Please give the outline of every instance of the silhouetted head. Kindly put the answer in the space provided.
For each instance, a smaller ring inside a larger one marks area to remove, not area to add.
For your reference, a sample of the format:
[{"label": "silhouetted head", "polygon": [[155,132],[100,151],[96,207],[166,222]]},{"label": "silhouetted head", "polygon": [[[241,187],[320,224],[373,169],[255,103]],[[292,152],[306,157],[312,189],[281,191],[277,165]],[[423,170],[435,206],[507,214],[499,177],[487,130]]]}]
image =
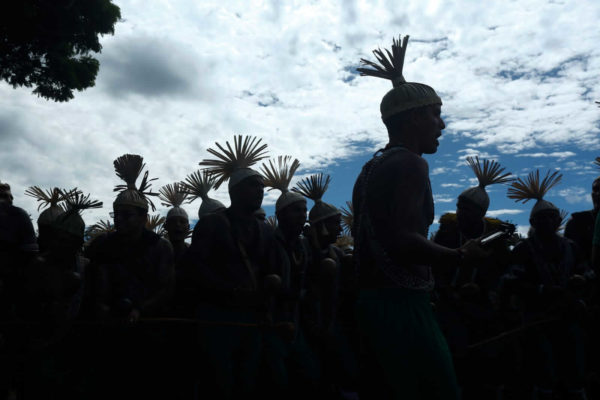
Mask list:
[{"label": "silhouetted head", "polygon": [[250,214],[261,207],[264,195],[264,185],[262,177],[259,175],[253,175],[246,178],[229,188],[229,193],[231,201],[231,207],[241,210],[245,213]]},{"label": "silhouetted head", "polygon": [[337,214],[324,219],[318,222],[311,224],[318,241],[321,247],[325,247],[327,245],[335,243],[337,239],[340,235],[342,231],[341,222],[341,214]]},{"label": "silhouetted head", "polygon": [[441,116],[441,104],[433,104],[407,110],[393,115],[384,120],[388,133],[391,142],[401,143],[411,150],[419,154],[432,154],[436,152],[439,145],[438,139],[441,135],[441,131],[445,128],[445,124]]},{"label": "silhouetted head", "polygon": [[548,208],[537,212],[532,215],[529,220],[532,227],[536,235],[542,238],[547,238],[555,235],[562,221],[559,209],[554,209]]},{"label": "silhouetted head", "polygon": [[485,215],[486,211],[480,207],[480,206],[464,197],[459,197],[457,203],[456,207],[457,207],[456,211],[458,226],[461,231],[467,230],[471,227],[479,225]]},{"label": "silhouetted head", "polygon": [[148,210],[143,208],[129,205],[113,204],[115,227],[117,234],[123,237],[132,238],[138,237],[142,232],[145,226],[148,216]]},{"label": "silhouetted head", "polygon": [[5,205],[12,205],[13,201],[13,194],[12,196],[10,185],[5,183],[0,183],[0,207],[4,206]]},{"label": "silhouetted head", "polygon": [[279,227],[286,235],[295,236],[299,236],[302,232],[306,222],[307,208],[306,200],[302,199],[300,200],[288,205],[280,210],[276,212]]},{"label": "silhouetted head", "polygon": [[181,216],[172,216],[167,218],[164,225],[165,229],[168,233],[169,239],[174,242],[180,242],[185,240],[188,234],[190,226],[188,218]]}]

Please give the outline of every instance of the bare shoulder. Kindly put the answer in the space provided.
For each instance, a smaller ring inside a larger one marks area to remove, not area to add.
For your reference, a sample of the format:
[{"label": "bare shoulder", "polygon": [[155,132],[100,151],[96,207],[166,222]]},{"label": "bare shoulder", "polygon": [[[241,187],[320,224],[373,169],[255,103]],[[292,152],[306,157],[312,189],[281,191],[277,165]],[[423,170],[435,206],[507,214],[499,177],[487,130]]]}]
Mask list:
[{"label": "bare shoulder", "polygon": [[384,160],[381,165],[384,169],[390,168],[394,170],[398,173],[408,173],[418,175],[428,175],[429,169],[427,161],[419,155],[409,151],[399,151]]}]

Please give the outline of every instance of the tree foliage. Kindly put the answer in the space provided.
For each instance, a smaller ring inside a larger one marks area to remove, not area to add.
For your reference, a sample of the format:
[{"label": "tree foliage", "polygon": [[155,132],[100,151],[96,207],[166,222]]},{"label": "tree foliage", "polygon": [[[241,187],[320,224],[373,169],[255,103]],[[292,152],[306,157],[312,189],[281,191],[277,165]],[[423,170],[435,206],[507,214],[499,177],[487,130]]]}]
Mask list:
[{"label": "tree foliage", "polygon": [[11,3],[10,12],[7,7],[0,14],[0,78],[14,86],[36,87],[32,92],[51,101],[67,101],[73,98],[73,90],[81,91],[94,85],[100,62],[89,54],[99,53],[102,47],[99,41],[99,35],[113,34],[116,22],[120,20],[120,9],[110,0],[21,0]]}]

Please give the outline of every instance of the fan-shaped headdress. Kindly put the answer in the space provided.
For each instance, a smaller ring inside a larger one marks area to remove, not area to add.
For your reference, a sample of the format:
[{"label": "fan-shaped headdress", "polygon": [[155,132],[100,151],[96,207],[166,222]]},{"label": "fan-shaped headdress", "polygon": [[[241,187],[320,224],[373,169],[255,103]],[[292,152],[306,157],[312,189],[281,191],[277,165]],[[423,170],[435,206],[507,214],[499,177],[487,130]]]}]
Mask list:
[{"label": "fan-shaped headdress", "polygon": [[215,180],[206,170],[202,171],[198,170],[186,177],[186,181],[182,183],[183,189],[188,195],[188,204],[192,202],[197,198],[201,198],[202,203],[198,211],[198,215],[199,219],[208,214],[213,213],[221,209],[226,209],[225,205],[219,201],[209,197],[208,193],[213,187]]},{"label": "fan-shaped headdress", "polygon": [[346,201],[346,207],[342,207],[341,212],[342,216],[341,221],[344,234],[348,236],[352,236],[352,229],[354,221],[354,212],[353,205],[352,201]]},{"label": "fan-shaped headdress", "polygon": [[547,192],[561,181],[562,175],[558,171],[554,171],[551,175],[549,170],[540,182],[540,174],[538,169],[534,172],[530,172],[525,179],[519,178],[513,181],[508,190],[508,197],[518,202],[522,201],[525,203],[532,199],[538,200],[530,213],[530,218],[540,211],[547,210],[554,210],[559,213],[559,209],[552,203],[543,199]]},{"label": "fan-shaped headdress", "polygon": [[166,185],[159,189],[159,197],[163,205],[172,207],[167,214],[166,220],[175,217],[182,217],[186,219],[189,219],[186,211],[181,206],[187,197],[188,195],[182,183],[177,182],[175,183]]},{"label": "fan-shaped headdress", "polygon": [[88,241],[85,243],[90,243],[97,237],[102,234],[107,233],[114,232],[115,228],[113,224],[108,220],[100,220],[100,221],[92,225],[87,228],[85,234],[88,238]]},{"label": "fan-shaped headdress", "polygon": [[25,194],[36,199],[39,203],[38,207],[38,211],[43,208],[45,208],[39,215],[37,222],[38,222],[38,226],[50,226],[54,222],[56,218],[64,212],[64,208],[60,206],[64,199],[64,192],[55,187],[45,191],[37,186],[31,186],[25,192]]},{"label": "fan-shaped headdress", "polygon": [[322,198],[327,189],[331,179],[329,175],[323,175],[323,173],[315,174],[303,179],[298,183],[298,187],[291,189],[295,192],[299,193],[308,198],[312,199],[315,203],[309,213],[309,223],[316,223],[333,216],[341,215],[341,211],[334,206],[322,201]]},{"label": "fan-shaped headdress", "polygon": [[372,76],[392,81],[393,87],[383,98],[380,107],[383,121],[394,115],[413,108],[436,104],[442,104],[442,101],[433,88],[424,84],[406,81],[403,75],[403,66],[405,59],[405,55],[409,37],[408,35],[403,38],[401,43],[401,37],[393,40],[392,51],[385,49],[385,53],[380,49],[374,50],[373,53],[380,64],[361,58],[361,64],[374,68],[356,68],[362,76]]},{"label": "fan-shaped headdress", "polygon": [[164,225],[166,218],[158,214],[153,215],[148,215],[145,226],[146,229],[152,231],[160,236],[165,236],[166,231]]},{"label": "fan-shaped headdress", "polygon": [[69,191],[63,190],[61,192],[65,201],[64,206],[65,211],[54,220],[53,226],[57,229],[68,233],[83,240],[85,231],[85,223],[81,216],[81,211],[94,208],[101,208],[103,203],[99,201],[90,199],[90,195],[84,195],[81,191],[74,189]]},{"label": "fan-shaped headdress", "polygon": [[228,185],[230,189],[245,179],[254,176],[261,176],[258,172],[251,169],[250,167],[259,161],[267,157],[266,152],[267,144],[261,144],[262,140],[256,137],[238,135],[234,137],[234,144],[233,149],[228,141],[224,147],[217,143],[215,143],[220,151],[210,148],[206,150],[218,158],[216,159],[206,159],[198,164],[207,167],[207,171],[215,178],[214,188],[217,190],[224,181],[229,180]]},{"label": "fan-shaped headdress", "polygon": [[505,168],[501,167],[500,164],[492,160],[481,160],[476,156],[475,158],[467,157],[466,160],[468,164],[476,175],[479,185],[465,190],[459,195],[459,199],[463,198],[477,205],[485,212],[488,210],[490,200],[485,187],[494,184],[506,183],[512,181],[511,174],[509,173],[504,173]]},{"label": "fan-shaped headdress", "polygon": [[282,210],[286,207],[294,203],[301,201],[306,203],[306,200],[302,194],[291,191],[289,191],[289,185],[294,175],[300,164],[296,158],[290,165],[291,156],[278,156],[276,165],[271,159],[268,163],[261,166],[265,186],[269,187],[269,190],[276,189],[282,192],[276,202],[276,213]]},{"label": "fan-shaped headdress", "polygon": [[147,211],[150,206],[154,212],[155,207],[149,196],[157,196],[158,194],[151,191],[151,182],[158,178],[148,179],[148,171],[145,172],[139,187],[136,187],[136,181],[144,168],[143,157],[138,155],[126,154],[117,158],[114,162],[114,166],[117,176],[123,180],[126,184],[117,185],[113,190],[119,193],[112,206],[121,205],[127,205],[137,207]]}]

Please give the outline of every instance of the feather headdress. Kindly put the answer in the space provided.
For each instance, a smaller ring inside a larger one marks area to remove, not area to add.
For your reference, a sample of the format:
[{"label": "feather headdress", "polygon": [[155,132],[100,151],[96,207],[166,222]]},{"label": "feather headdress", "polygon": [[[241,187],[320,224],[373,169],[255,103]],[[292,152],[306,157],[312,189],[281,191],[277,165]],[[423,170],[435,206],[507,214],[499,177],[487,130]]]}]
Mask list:
[{"label": "feather headdress", "polygon": [[269,190],[276,189],[281,191],[281,195],[276,202],[276,212],[280,211],[291,204],[301,201],[306,202],[306,201],[302,194],[289,191],[289,185],[300,164],[296,158],[290,164],[291,156],[279,156],[276,163],[271,160],[261,166],[265,186],[269,187]]},{"label": "feather headdress", "polygon": [[217,200],[213,199],[208,196],[208,192],[213,188],[215,180],[206,170],[198,170],[187,176],[185,182],[182,181],[183,189],[188,195],[188,204],[199,198],[203,201],[198,211],[198,216],[200,220],[203,216],[207,214],[213,213],[221,209],[227,208],[224,204]]},{"label": "feather headdress", "polygon": [[217,150],[210,148],[206,150],[218,159],[206,159],[199,163],[201,166],[205,166],[210,174],[215,177],[214,188],[217,190],[224,181],[229,180],[228,184],[230,189],[246,178],[261,175],[257,172],[249,168],[259,161],[266,158],[266,144],[261,144],[262,139],[256,137],[238,135],[234,137],[234,144],[233,148],[227,140],[225,147],[216,142]]},{"label": "feather headdress", "polygon": [[166,219],[177,217],[182,217],[186,219],[189,219],[186,211],[181,206],[186,199],[188,195],[182,183],[177,182],[175,183],[166,185],[159,189],[159,199],[161,200],[161,204],[172,208],[167,213]]},{"label": "feather headdress", "polygon": [[315,202],[309,213],[309,221],[312,223],[316,223],[332,216],[341,215],[341,212],[334,206],[326,203],[321,200],[328,187],[331,180],[331,176],[320,173],[319,174],[315,174],[303,179],[297,184],[297,188],[293,188],[292,191],[299,193]]},{"label": "feather headdress", "polygon": [[39,214],[38,221],[38,226],[48,226],[52,224],[58,216],[64,212],[64,209],[61,205],[64,199],[64,194],[60,189],[55,187],[48,190],[44,190],[37,186],[33,186],[28,188],[25,192],[26,195],[34,198],[39,202],[38,211],[43,208],[46,208]]},{"label": "feather headdress", "polygon": [[534,172],[530,172],[526,178],[519,178],[513,181],[508,190],[508,197],[516,201],[525,203],[533,199],[537,201],[532,210],[530,215],[531,217],[539,211],[551,209],[559,212],[558,208],[550,202],[543,199],[547,192],[561,181],[563,175],[556,171],[551,174],[549,170],[541,181],[539,170]]},{"label": "feather headdress", "polygon": [[499,184],[512,182],[511,173],[504,173],[505,168],[495,161],[491,160],[480,160],[478,156],[474,157],[467,157],[466,160],[468,164],[473,171],[480,185],[468,189],[464,191],[459,195],[459,199],[461,198],[466,199],[480,207],[485,213],[489,207],[490,199],[484,187],[494,184]]},{"label": "feather headdress", "polygon": [[73,235],[83,240],[85,233],[85,223],[81,216],[81,212],[88,209],[101,208],[103,203],[97,200],[90,199],[90,194],[85,195],[77,189],[68,190],[61,190],[65,203],[64,207],[65,211],[61,215],[56,218],[54,225],[56,229],[64,231]]},{"label": "feather headdress", "polygon": [[424,84],[406,81],[403,75],[403,68],[405,59],[405,55],[409,36],[407,35],[401,41],[401,37],[393,40],[391,52],[385,48],[385,52],[380,49],[373,50],[373,53],[378,63],[361,58],[361,64],[370,68],[356,68],[362,76],[370,76],[390,80],[393,85],[393,89],[386,94],[381,103],[380,108],[383,121],[395,114],[411,109],[428,105],[438,104],[442,104],[441,100],[434,89]]},{"label": "feather headdress", "polygon": [[149,196],[157,196],[158,194],[151,191],[151,182],[158,178],[148,179],[148,171],[146,171],[138,188],[136,184],[137,179],[146,165],[140,155],[126,154],[117,158],[114,162],[115,173],[126,183],[118,185],[113,190],[119,193],[113,205],[128,205],[148,210],[149,205],[154,212],[155,207]]},{"label": "feather headdress", "polygon": [[341,207],[342,219],[341,217],[342,227],[345,235],[352,236],[352,229],[354,220],[354,216],[353,203],[350,201],[346,201],[346,207]]}]

